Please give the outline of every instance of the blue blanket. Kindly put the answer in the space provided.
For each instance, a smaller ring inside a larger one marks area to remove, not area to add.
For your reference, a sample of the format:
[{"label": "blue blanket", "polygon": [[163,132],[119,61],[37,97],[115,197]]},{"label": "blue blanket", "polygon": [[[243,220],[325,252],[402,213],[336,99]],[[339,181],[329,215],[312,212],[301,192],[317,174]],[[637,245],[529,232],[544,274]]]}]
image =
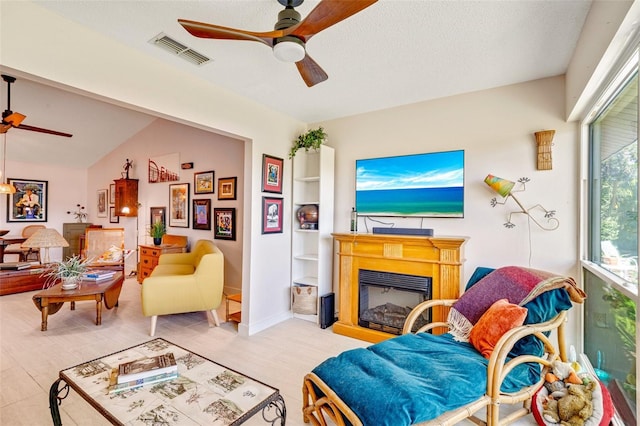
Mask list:
[{"label": "blue blanket", "polygon": [[[443,413],[460,407],[474,401],[486,393],[486,375],[488,361],[469,343],[455,341],[450,334],[436,336],[426,333],[399,336],[366,348],[350,350],[325,361],[313,370],[355,413],[365,425],[390,426],[410,425],[436,418]],[[502,392],[513,392],[535,383],[539,378],[539,365],[518,365],[503,383]]]}]

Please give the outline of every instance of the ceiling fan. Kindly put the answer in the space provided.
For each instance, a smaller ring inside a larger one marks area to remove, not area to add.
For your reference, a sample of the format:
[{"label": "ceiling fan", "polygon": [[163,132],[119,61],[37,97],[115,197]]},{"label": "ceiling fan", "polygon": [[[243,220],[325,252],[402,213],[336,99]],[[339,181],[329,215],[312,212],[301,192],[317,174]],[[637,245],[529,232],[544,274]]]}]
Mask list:
[{"label": "ceiling fan", "polygon": [[47,129],[21,124],[26,117],[26,116],[18,112],[11,111],[10,100],[11,99],[10,94],[11,84],[15,82],[16,78],[8,75],[2,74],[2,78],[7,84],[7,109],[2,114],[2,121],[0,125],[0,134],[5,133],[10,129],[13,128],[32,131],[66,137],[72,137],[72,134]]},{"label": "ceiling fan", "polygon": [[275,25],[273,31],[263,32],[256,32],[248,31],[182,19],[177,20],[190,34],[201,38],[258,41],[272,48],[276,58],[288,62],[295,62],[298,70],[308,87],[325,81],[328,77],[324,70],[306,53],[306,42],[313,36],[323,30],[365,9],[378,0],[323,0],[301,21],[301,15],[293,9],[301,4],[305,0],[277,0],[286,8],[278,13],[278,21]]}]

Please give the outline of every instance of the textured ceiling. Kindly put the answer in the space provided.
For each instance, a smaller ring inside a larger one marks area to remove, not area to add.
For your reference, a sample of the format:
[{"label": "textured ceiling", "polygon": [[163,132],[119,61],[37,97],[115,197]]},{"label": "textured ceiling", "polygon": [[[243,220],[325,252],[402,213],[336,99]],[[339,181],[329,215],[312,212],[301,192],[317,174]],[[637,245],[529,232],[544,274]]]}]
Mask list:
[{"label": "textured ceiling", "polygon": [[[176,21],[181,18],[254,31],[271,31],[282,6],[275,0],[147,1],[69,1],[48,0],[34,2],[40,6],[127,45],[198,77],[306,122],[315,122],[474,91],[564,74],[570,61],[591,3],[587,0],[493,0],[473,1],[381,0],[363,11],[319,33],[307,43],[307,52],[329,74],[329,79],[309,89],[304,83],[294,65],[278,61],[267,46],[257,42],[199,39],[191,36]],[[204,65],[195,66],[149,43],[152,38],[162,32],[214,60]],[[32,106],[24,105],[24,112],[29,114],[29,124],[46,127]],[[86,123],[74,122],[57,129],[81,135],[83,125],[93,125],[89,119]],[[305,16],[319,1],[306,0],[297,10]],[[15,103],[14,110],[18,111],[18,81],[15,86]],[[111,138],[106,150],[120,142]],[[135,126],[143,125],[144,120],[135,119]],[[55,98],[48,103],[55,110]],[[4,110],[5,96],[3,86],[2,105]],[[45,94],[38,94],[41,103]]]}]

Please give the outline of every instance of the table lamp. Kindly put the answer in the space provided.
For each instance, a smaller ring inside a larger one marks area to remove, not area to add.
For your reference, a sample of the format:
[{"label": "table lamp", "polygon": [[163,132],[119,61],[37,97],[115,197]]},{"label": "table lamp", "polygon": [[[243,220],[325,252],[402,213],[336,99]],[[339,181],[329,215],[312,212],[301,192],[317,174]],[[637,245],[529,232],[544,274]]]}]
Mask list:
[{"label": "table lamp", "polygon": [[[537,225],[544,230],[554,230],[558,228],[560,222],[554,216],[555,210],[547,210],[539,204],[527,209],[523,205],[513,194],[514,190],[515,182],[488,174],[484,181],[487,185],[504,198],[504,202],[498,202],[496,198],[491,199],[492,208],[499,204],[505,204],[509,197],[513,199],[522,211],[510,212],[507,222],[503,225],[508,228],[512,228],[516,226],[511,220],[512,214],[525,214]],[[537,208],[541,209],[544,213],[544,218],[547,219],[548,225],[541,224],[530,212]],[[526,178],[522,178],[518,181],[523,185],[521,190],[524,190],[524,184],[530,179]]]},{"label": "table lamp", "polygon": [[50,263],[49,250],[50,247],[67,247],[70,245],[63,236],[56,230],[52,228],[44,228],[37,231],[22,244],[22,247],[28,248],[45,249],[44,256],[44,264]]}]

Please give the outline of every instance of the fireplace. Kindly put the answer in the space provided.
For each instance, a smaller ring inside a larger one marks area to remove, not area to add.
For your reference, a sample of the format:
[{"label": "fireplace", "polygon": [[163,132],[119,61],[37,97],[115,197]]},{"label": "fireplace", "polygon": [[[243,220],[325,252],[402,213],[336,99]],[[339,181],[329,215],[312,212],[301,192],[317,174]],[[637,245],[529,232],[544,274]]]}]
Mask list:
[{"label": "fireplace", "polygon": [[[339,278],[337,296],[338,320],[332,327],[334,332],[374,343],[382,341],[394,336],[398,329],[403,328],[398,324],[404,320],[399,320],[390,327],[375,321],[366,320],[368,327],[360,325],[360,306],[365,306],[369,309],[388,303],[404,307],[418,304],[423,298],[436,299],[455,299],[459,295],[464,257],[462,247],[468,238],[462,237],[432,237],[351,233],[347,234],[334,234],[333,235],[338,245],[338,253]],[[430,288],[428,295],[421,295],[417,292],[392,290],[386,290],[393,275],[388,275],[384,286],[370,286],[364,296],[369,298],[368,303],[360,303],[361,294],[358,281],[362,270],[411,276],[420,279],[429,278]],[[429,322],[445,322],[449,308],[440,306],[431,309]],[[394,292],[413,299],[408,302],[401,298],[398,302],[376,299],[382,295],[387,296]],[[444,326],[433,329],[434,334],[444,333],[448,330]],[[372,321],[377,329],[370,328]]]},{"label": "fireplace", "polygon": [[[427,277],[363,269],[359,269],[358,274],[359,295],[358,320],[359,326],[392,334],[400,335],[406,318],[413,308],[423,301],[431,299],[432,289],[432,278]],[[430,322],[430,310],[417,321],[418,328]]]}]

